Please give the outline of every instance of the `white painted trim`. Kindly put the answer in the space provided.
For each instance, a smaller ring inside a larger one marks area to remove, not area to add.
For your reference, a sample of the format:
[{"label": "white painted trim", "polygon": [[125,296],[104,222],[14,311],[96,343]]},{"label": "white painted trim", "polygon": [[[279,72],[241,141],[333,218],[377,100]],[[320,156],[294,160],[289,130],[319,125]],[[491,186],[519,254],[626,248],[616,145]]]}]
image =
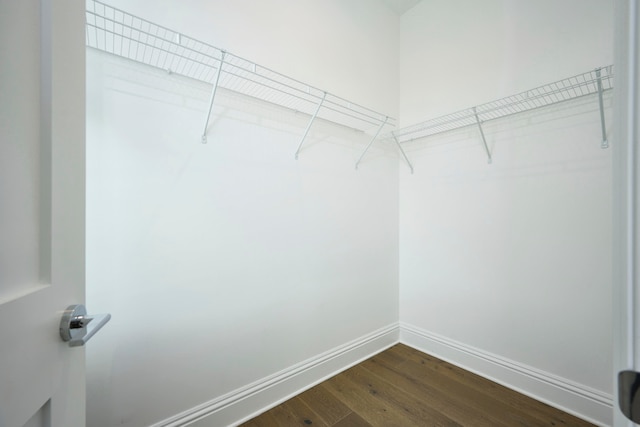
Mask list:
[{"label": "white painted trim", "polygon": [[193,427],[215,426],[236,426],[283,402],[325,380],[400,342],[446,361],[595,424],[603,427],[612,425],[613,399],[610,395],[564,378],[488,352],[402,322],[385,327],[224,395],[155,424],[150,427],[181,427],[189,425]]},{"label": "white painted trim", "polygon": [[640,127],[638,119],[640,112],[640,56],[638,52],[640,48],[640,0],[616,0],[614,62],[616,71],[614,92],[613,169],[613,294],[613,376],[616,407],[614,414],[614,426],[619,427],[629,427],[635,424],[626,418],[620,410],[618,402],[618,372],[629,369],[634,370],[640,369],[640,341],[637,337],[640,326],[640,303],[638,297],[640,290],[640,263],[638,259],[640,240],[638,232],[640,225],[640,211],[637,204],[640,199],[640,151],[637,144],[640,139]]},{"label": "white painted trim", "polygon": [[157,423],[150,427],[178,427],[190,425],[195,426],[234,426],[246,421],[362,361],[398,343],[399,337],[399,325],[395,323],[335,348],[274,374]]},{"label": "white painted trim", "polygon": [[533,398],[581,418],[599,426],[612,426],[612,417],[613,399],[610,395],[583,385],[532,367],[473,347],[405,323],[400,322],[400,342],[482,376]]}]

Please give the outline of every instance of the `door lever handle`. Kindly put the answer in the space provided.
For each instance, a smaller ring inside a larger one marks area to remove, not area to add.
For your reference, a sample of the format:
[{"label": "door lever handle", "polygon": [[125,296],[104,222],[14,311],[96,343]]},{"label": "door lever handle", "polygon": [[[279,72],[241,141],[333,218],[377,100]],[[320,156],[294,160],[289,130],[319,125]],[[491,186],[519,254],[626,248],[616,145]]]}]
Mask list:
[{"label": "door lever handle", "polygon": [[85,305],[77,304],[79,305],[70,305],[64,312],[60,324],[60,335],[63,341],[68,342],[70,347],[82,346],[99,330],[110,320],[111,316],[110,314],[87,315]]}]

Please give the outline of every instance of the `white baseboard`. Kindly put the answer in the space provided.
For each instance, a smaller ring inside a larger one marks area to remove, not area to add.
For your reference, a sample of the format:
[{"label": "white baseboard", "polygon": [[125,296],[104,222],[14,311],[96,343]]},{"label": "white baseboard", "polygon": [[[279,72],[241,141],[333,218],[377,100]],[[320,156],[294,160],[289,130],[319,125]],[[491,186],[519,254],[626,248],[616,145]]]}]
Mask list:
[{"label": "white baseboard", "polygon": [[354,365],[390,347],[399,342],[399,325],[395,323],[357,339],[351,342],[333,349],[265,378],[155,424],[150,427],[176,427],[189,426],[194,427],[235,426],[255,416]]},{"label": "white baseboard", "polygon": [[307,389],[400,342],[463,368],[602,427],[612,426],[613,396],[540,370],[478,349],[405,323],[397,323],[378,330],[265,378],[155,424],[150,427],[193,427],[236,426],[283,402]]},{"label": "white baseboard", "polygon": [[608,394],[514,361],[478,349],[402,322],[400,326],[400,342],[423,352],[427,353],[536,399],[602,427],[611,426],[613,421],[613,397]]}]

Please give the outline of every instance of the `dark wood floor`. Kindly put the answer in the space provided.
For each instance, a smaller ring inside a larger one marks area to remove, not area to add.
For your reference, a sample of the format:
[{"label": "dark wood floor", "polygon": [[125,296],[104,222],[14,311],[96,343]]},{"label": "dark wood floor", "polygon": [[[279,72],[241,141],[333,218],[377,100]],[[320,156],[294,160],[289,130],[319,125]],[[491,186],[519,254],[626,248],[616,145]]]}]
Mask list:
[{"label": "dark wood floor", "polygon": [[301,426],[369,427],[374,426],[388,427],[427,426],[488,426],[492,427],[537,426],[552,426],[577,427],[594,426],[589,423],[445,362],[401,344],[399,344],[322,383],[245,423],[244,427]]}]

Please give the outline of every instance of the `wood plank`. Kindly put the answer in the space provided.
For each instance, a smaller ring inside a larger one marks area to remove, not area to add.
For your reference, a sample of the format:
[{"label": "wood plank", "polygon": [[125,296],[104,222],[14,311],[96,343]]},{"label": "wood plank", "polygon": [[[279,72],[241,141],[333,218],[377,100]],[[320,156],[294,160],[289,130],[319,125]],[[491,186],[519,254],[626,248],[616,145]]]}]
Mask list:
[{"label": "wood plank", "polygon": [[315,427],[330,427],[316,412],[297,397],[295,397],[241,425],[244,427],[267,426],[271,427],[276,426],[307,426],[312,425]]},{"label": "wood plank", "polygon": [[272,425],[285,425],[293,421],[293,416],[288,409],[284,404],[280,404],[266,412],[266,413],[262,415],[272,419],[276,423]]},{"label": "wood plank", "polygon": [[277,419],[276,419],[269,410],[252,419],[242,424],[242,426],[247,427],[272,427],[278,425]]},{"label": "wood plank", "polygon": [[402,349],[397,347],[403,344],[396,344],[388,349],[372,357],[383,360],[388,366],[395,367],[408,359],[405,352],[401,351]]},{"label": "wood plank", "polygon": [[406,372],[402,371],[397,371],[377,361],[367,360],[361,364],[362,367],[369,370],[371,374],[378,376],[395,385],[406,393],[414,396],[427,404],[436,411],[441,413],[459,425],[471,425],[481,427],[511,427],[509,424],[493,417],[489,416],[483,411],[479,412],[468,405],[461,404],[459,398],[450,394],[427,382],[423,382],[421,378],[415,378]]},{"label": "wood plank", "polygon": [[[477,376],[467,371],[459,370],[465,376],[456,378],[464,381],[452,381],[452,377],[447,375],[453,370],[454,366],[435,358],[425,355],[414,350],[415,355],[421,354],[430,359],[428,363],[424,357],[419,364],[416,360],[409,360],[396,368],[405,374],[421,382],[427,382],[452,398],[456,399],[459,405],[467,406],[478,412],[484,412],[489,419],[494,419],[498,422],[513,425],[536,425],[541,421],[554,421],[538,417],[530,411],[524,411],[520,408],[509,405],[494,393],[496,384]],[[472,379],[482,379],[481,388],[471,387],[467,381]],[[516,393],[510,390],[511,395]]]},{"label": "wood plank", "polygon": [[247,422],[243,426],[253,427],[274,426],[367,427],[451,426],[490,427],[536,427],[540,426],[595,427],[589,423],[460,368],[404,345],[398,344],[381,353]]},{"label": "wood plank", "polygon": [[285,425],[296,426],[296,425],[303,426],[313,425],[315,427],[329,427],[329,425],[311,408],[298,397],[295,397],[282,404],[288,411],[291,416],[289,423]]},{"label": "wood plank", "polygon": [[364,368],[363,365],[358,365],[344,374],[354,383],[358,385],[362,391],[368,393],[388,406],[401,413],[407,424],[411,423],[417,425],[426,425],[460,427],[460,424],[445,415],[423,400],[418,396],[406,392],[392,383],[385,380],[369,370]]},{"label": "wood plank", "polygon": [[[524,426],[534,425],[538,421],[530,415],[506,405],[500,400],[491,395],[480,392],[463,384],[452,381],[438,372],[424,368],[424,366],[413,361],[408,361],[397,368],[399,372],[420,384],[424,383],[439,391],[443,397],[442,401],[452,404],[447,410],[467,413],[478,419],[486,420],[489,425],[499,425],[507,427],[515,425]],[[465,424],[471,421],[466,419]]]},{"label": "wood plank", "polygon": [[350,414],[332,426],[333,427],[373,427],[372,425],[355,413],[351,412]]},{"label": "wood plank", "polygon": [[306,391],[299,395],[300,399],[315,410],[320,417],[329,425],[333,425],[353,412],[342,402],[332,394],[321,384]]},{"label": "wood plank", "polygon": [[536,425],[535,421],[549,425],[593,426],[592,424],[558,409],[517,392],[478,375],[404,345],[399,345],[392,349],[406,359],[419,363],[426,369],[430,369],[459,384],[463,384],[467,387],[472,388],[482,394],[493,397],[503,404],[508,406],[512,409],[501,408],[504,415],[511,414],[514,410],[526,415],[529,424]]},{"label": "wood plank", "polygon": [[341,374],[332,378],[324,383],[328,390],[366,421],[374,426],[405,427],[416,424],[412,423],[408,423],[401,412],[391,407],[384,402],[365,392],[348,378],[347,374],[349,369]]}]

